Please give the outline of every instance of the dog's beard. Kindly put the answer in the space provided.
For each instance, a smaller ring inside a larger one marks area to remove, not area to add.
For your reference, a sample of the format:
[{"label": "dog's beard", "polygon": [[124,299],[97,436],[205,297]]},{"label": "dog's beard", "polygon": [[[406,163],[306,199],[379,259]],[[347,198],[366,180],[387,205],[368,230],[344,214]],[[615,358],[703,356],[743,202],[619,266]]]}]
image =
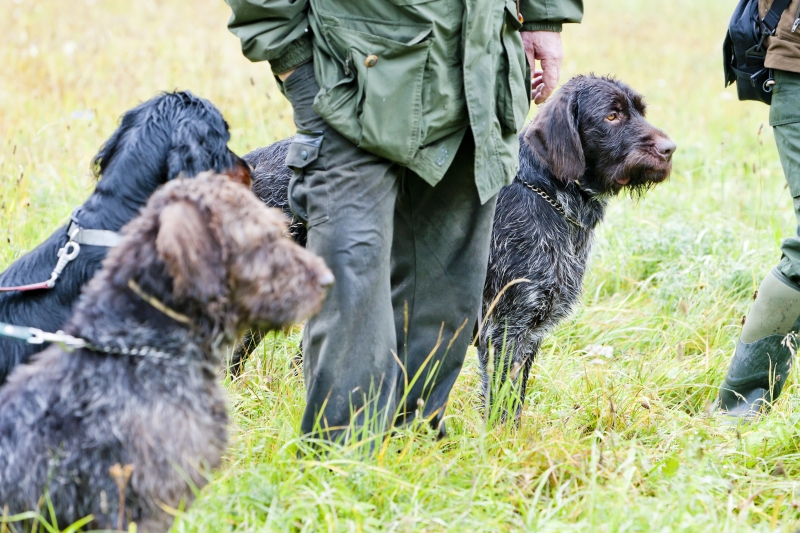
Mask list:
[{"label": "dog's beard", "polygon": [[616,195],[625,190],[633,199],[640,199],[652,188],[666,180],[670,176],[672,164],[659,156],[655,156],[647,152],[638,152],[628,157],[625,161],[611,169],[605,180],[608,189]]}]

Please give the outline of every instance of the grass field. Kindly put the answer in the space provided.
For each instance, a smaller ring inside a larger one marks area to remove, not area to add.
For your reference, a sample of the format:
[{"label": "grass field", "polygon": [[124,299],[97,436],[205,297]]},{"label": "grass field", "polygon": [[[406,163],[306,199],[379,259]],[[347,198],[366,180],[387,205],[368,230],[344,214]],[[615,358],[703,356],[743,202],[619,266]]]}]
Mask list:
[{"label": "grass field", "polygon": [[[600,231],[580,310],[551,337],[535,365],[521,428],[487,427],[476,408],[478,373],[472,353],[451,397],[448,440],[436,442],[426,434],[400,433],[377,458],[362,462],[342,448],[323,462],[297,459],[297,436],[304,400],[303,382],[287,368],[299,334],[271,337],[248,365],[243,380],[225,384],[230,394],[231,445],[224,462],[188,512],[179,516],[173,531],[469,531],[594,531],[794,531],[800,527],[800,383],[795,372],[769,418],[735,430],[708,413],[753,293],[763,274],[777,261],[779,240],[793,231],[795,222],[763,104],[737,102],[733,90],[723,90],[719,47],[734,0],[652,2],[644,0],[587,0],[585,24],[565,28],[565,77],[578,73],[614,74],[647,95],[650,121],[666,130],[678,144],[673,177],[642,200],[616,199]],[[125,110],[165,89],[189,89],[215,102],[232,125],[232,147],[241,154],[293,133],[291,113],[264,64],[249,64],[225,26],[229,9],[220,1],[0,0],[0,240],[0,265],[4,266],[49,235],[92,190],[91,159]],[[597,345],[613,348],[612,356],[598,355]]]}]

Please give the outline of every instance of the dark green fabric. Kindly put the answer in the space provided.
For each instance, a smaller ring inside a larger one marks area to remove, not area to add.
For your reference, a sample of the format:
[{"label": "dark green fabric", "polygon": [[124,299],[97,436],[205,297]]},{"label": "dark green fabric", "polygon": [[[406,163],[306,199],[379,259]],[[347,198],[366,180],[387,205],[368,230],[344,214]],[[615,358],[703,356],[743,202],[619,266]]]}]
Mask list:
[{"label": "dark green fabric", "polygon": [[543,26],[549,24],[576,23],[581,21],[583,13],[583,0],[529,0],[520,2],[520,10],[524,20],[523,31],[547,30],[552,31],[559,31],[559,29]]},{"label": "dark green fabric", "polygon": [[755,301],[750,309],[734,355],[730,363],[726,378],[720,390],[720,406],[731,415],[748,417],[756,414],[778,398],[792,366],[792,349],[796,349],[796,343],[787,345],[787,334],[800,332],[800,288],[794,286],[776,269],[766,275],[759,287]]},{"label": "dark green fabric", "polygon": [[785,177],[793,199],[793,204],[798,224],[794,236],[785,239],[781,245],[782,256],[776,269],[795,285],[800,286],[800,74],[778,70],[774,72],[776,82],[770,112],[770,124],[772,125],[778,151]]},{"label": "dark green fabric", "polygon": [[790,349],[783,345],[785,335],[772,335],[750,343],[738,342],[736,350],[731,362],[724,382],[719,391],[720,407],[730,415],[748,418],[757,414],[765,409],[778,398],[791,369],[793,357]]},{"label": "dark green fabric", "polygon": [[[307,405],[300,428],[307,435],[319,424],[324,437],[334,439],[346,435],[349,426],[377,434],[391,426],[397,413],[402,423],[415,416],[418,407],[438,430],[451,387],[460,371],[477,314],[487,263],[495,198],[481,204],[472,173],[474,145],[468,131],[458,147],[451,168],[436,186],[431,186],[409,170],[355,146],[320,118],[311,106],[318,89],[312,65],[306,63],[288,78],[283,89],[294,107],[296,128],[311,132],[296,140],[305,148],[288,152],[287,164],[296,169],[288,191],[293,210],[308,221],[308,249],[322,256],[337,278],[319,313],[306,323],[303,342]],[[305,149],[321,134],[318,151]],[[305,152],[310,155],[303,159],[294,155]],[[422,375],[414,384],[414,375]]]},{"label": "dark green fabric", "polygon": [[558,32],[560,33],[563,29],[563,24],[559,22],[525,22],[522,27],[521,31],[547,31]]},{"label": "dark green fabric", "polygon": [[270,62],[273,73],[277,75],[282,74],[312,60],[313,56],[313,47],[311,41],[310,35],[306,33],[302,36],[290,44],[282,56]]},{"label": "dark green fabric", "polygon": [[798,225],[794,235],[781,243],[782,256],[777,266],[763,280],[756,299],[747,316],[747,320],[729,367],[726,379],[720,390],[720,402],[722,409],[733,415],[746,418],[754,415],[777,398],[781,392],[793,362],[791,350],[784,344],[787,333],[800,331],[800,319],[796,316],[800,300],[800,74],[777,70],[773,73],[776,81],[770,111],[770,119],[785,177],[792,197]]},{"label": "dark green fabric", "polygon": [[[465,130],[470,127],[476,143],[473,172],[482,202],[486,201],[515,176],[518,163],[518,132],[523,126],[529,107],[529,73],[518,29],[520,25],[514,0],[361,0],[357,3],[337,0],[227,0],[234,12],[228,26],[242,41],[243,53],[252,60],[280,61],[282,69],[291,41],[311,32],[316,78],[321,88],[315,99],[314,110],[331,126],[358,147],[409,168],[432,186],[442,178],[452,162]],[[519,5],[527,23],[559,24],[581,19],[581,0],[523,0]],[[368,66],[365,59],[374,55],[377,61]]]}]

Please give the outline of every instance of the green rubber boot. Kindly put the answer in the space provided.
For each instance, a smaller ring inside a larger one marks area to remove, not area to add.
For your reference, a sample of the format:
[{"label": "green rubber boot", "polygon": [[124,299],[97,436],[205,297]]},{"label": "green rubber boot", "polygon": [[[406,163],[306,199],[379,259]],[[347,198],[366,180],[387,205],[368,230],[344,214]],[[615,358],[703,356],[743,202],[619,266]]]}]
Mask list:
[{"label": "green rubber boot", "polygon": [[765,278],[759,288],[756,299],[748,314],[725,380],[719,392],[720,408],[732,416],[750,419],[768,408],[779,396],[792,366],[797,340],[788,334],[800,331],[800,289],[792,284],[780,273],[773,270]]}]

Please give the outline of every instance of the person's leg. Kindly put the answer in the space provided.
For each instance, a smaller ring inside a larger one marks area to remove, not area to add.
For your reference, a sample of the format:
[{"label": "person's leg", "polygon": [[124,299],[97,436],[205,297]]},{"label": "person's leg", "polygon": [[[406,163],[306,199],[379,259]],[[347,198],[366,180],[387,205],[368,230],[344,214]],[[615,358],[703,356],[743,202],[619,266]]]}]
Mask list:
[{"label": "person's leg", "polygon": [[[755,300],[748,314],[725,380],[720,390],[720,406],[729,414],[746,418],[752,417],[778,398],[792,365],[793,353],[797,345],[787,334],[800,331],[800,225],[794,236],[787,239],[781,244],[782,256],[780,262],[762,281]],[[770,117],[783,170],[792,195],[797,219],[800,224],[800,75],[776,70],[776,85],[770,112]]]},{"label": "person's leg", "polygon": [[399,369],[392,352],[397,350],[390,287],[390,260],[393,217],[400,167],[358,148],[326,124],[311,107],[318,88],[311,63],[302,66],[285,81],[284,90],[294,109],[298,133],[287,157],[287,164],[296,169],[288,192],[293,210],[308,223],[307,248],[322,257],[335,276],[335,282],[319,313],[306,323],[303,337],[304,371],[307,393],[307,405],[301,424],[302,433],[333,440],[348,435],[347,428],[363,428],[366,421],[374,423],[378,412],[383,417],[373,429],[380,431],[389,426],[394,408],[394,389]]},{"label": "person's leg", "polygon": [[[474,177],[474,147],[471,132],[468,132],[452,165],[440,183],[433,187],[409,171],[401,182],[395,217],[392,256],[392,292],[399,353],[405,372],[399,376],[398,395],[403,401],[399,410],[398,425],[410,421],[419,407],[424,404],[422,415],[427,418],[434,415],[430,423],[444,435],[444,427],[441,423],[449,393],[462,367],[468,344],[472,339],[474,323],[477,319],[486,272],[496,197],[481,205]],[[406,379],[410,385],[403,399]]]}]

